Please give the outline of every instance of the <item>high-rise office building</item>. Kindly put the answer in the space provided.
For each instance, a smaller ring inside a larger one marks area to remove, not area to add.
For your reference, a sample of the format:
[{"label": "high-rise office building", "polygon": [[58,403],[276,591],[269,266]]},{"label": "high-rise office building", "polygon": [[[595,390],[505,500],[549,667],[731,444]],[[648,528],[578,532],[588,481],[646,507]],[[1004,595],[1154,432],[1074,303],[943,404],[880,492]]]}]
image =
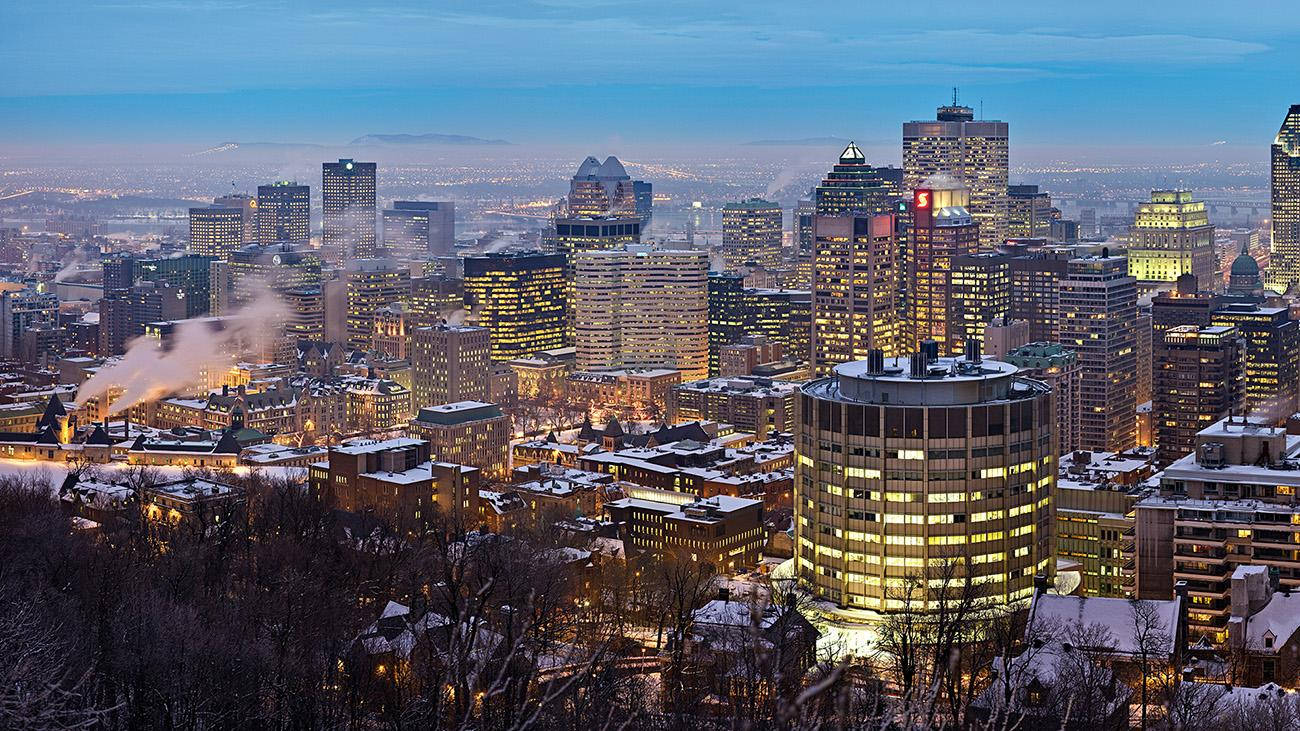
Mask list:
[{"label": "high-rise office building", "polygon": [[566,200],[567,216],[573,218],[642,218],[652,204],[652,189],[649,183],[633,181],[618,158],[609,155],[603,163],[593,156],[587,156],[570,181],[570,190]]},{"label": "high-rise office building", "polygon": [[[802,385],[796,430],[795,541],[797,575],[819,599],[847,609],[887,611],[904,607],[897,589],[908,576],[935,576],[946,562],[960,563],[989,599],[1011,603],[1031,596],[1036,575],[1052,572],[1052,497],[1057,477],[1056,421],[1048,386],[1019,376],[1014,365],[977,357],[935,358],[919,352],[908,358],[886,359],[877,351],[866,360],[837,365],[832,375]],[[1022,445],[1016,449],[974,447],[978,444]],[[927,609],[928,593],[914,598]]]},{"label": "high-rise office building", "polygon": [[762,336],[781,346],[784,358],[802,363],[809,363],[810,355],[812,292],[805,290],[787,290],[763,288],[746,288],[742,294],[743,315],[742,328],[746,335]]},{"label": "high-rise office building", "polygon": [[633,186],[636,214],[641,220],[643,229],[649,228],[653,215],[653,186],[649,181],[633,181]]},{"label": "high-rise office building", "polygon": [[1007,122],[975,120],[972,108],[958,105],[955,99],[952,105],[938,108],[936,121],[907,121],[903,126],[903,163],[905,187],[910,191],[925,187],[928,179],[938,175],[950,175],[962,182],[970,191],[969,211],[979,225],[979,245],[982,250],[990,251],[1007,239],[1009,163],[1008,126]]},{"label": "high-rise office building", "polygon": [[188,250],[192,253],[224,260],[243,245],[244,228],[243,213],[240,209],[213,206],[201,208],[189,208],[190,240]]},{"label": "high-rise office building", "polygon": [[322,288],[318,286],[313,288],[291,289],[278,293],[285,307],[285,335],[294,340],[304,340],[319,341],[324,339],[324,301]]},{"label": "high-rise office building", "polygon": [[1290,106],[1271,148],[1271,209],[1272,231],[1270,262],[1265,278],[1266,286],[1281,294],[1300,279],[1300,104]]},{"label": "high-rise office building", "polygon": [[1044,382],[1051,388],[1056,410],[1056,432],[1059,454],[1069,454],[1079,447],[1080,382],[1081,375],[1077,355],[1058,343],[1034,342],[1012,349],[1001,359],[1023,370],[1022,375]]},{"label": "high-rise office building", "polygon": [[996,253],[957,255],[951,259],[947,332],[953,343],[964,343],[971,338],[980,343],[982,353],[985,328],[992,323],[1007,316],[1010,306],[1010,272],[1008,256]]},{"label": "high-rise office building", "polygon": [[500,362],[527,357],[540,351],[564,347],[566,343],[566,259],[564,255],[535,252],[497,253],[465,258],[464,263],[464,300],[468,308],[470,322],[489,329],[492,360]]},{"label": "high-rise office building", "polygon": [[484,401],[489,397],[490,361],[490,333],[483,327],[451,325],[436,325],[428,327],[418,327],[411,331],[412,392],[417,409],[461,401]]},{"label": "high-rise office building", "polygon": [[214,258],[195,254],[186,254],[177,256],[130,260],[132,282],[145,281],[165,283],[172,286],[174,295],[178,299],[184,299],[186,303],[185,318],[198,317],[207,314],[210,308],[211,286],[211,265]]},{"label": "high-rise office building", "polygon": [[58,325],[59,298],[53,293],[41,291],[30,283],[23,288],[0,292],[0,357],[13,358],[17,355],[22,334],[27,330],[45,326],[54,327]]},{"label": "high-rise office building", "polygon": [[409,270],[393,260],[385,259],[354,259],[347,262],[343,272],[346,289],[347,308],[345,329],[348,347],[360,350],[368,350],[373,340],[376,314],[383,308],[397,302],[404,302],[410,293]]},{"label": "high-rise office building", "polygon": [[1059,338],[1059,328],[1060,280],[1065,276],[1071,255],[1049,251],[1028,253],[1012,256],[1009,263],[1011,286],[1010,308],[1009,315],[1012,320],[1025,320],[1029,325],[1028,342],[1057,342]]},{"label": "high-rise office building", "polygon": [[1234,327],[1182,325],[1170,328],[1163,333],[1155,349],[1153,382],[1154,388],[1152,411],[1154,418],[1158,465],[1165,466],[1194,451],[1197,434],[1231,413],[1239,406],[1243,392],[1241,343]]},{"label": "high-rise office building", "polygon": [[851,141],[840,155],[837,162],[814,190],[814,201],[815,213],[825,215],[852,214],[881,214],[895,212],[898,200],[904,195],[902,189],[903,171],[897,168],[872,166],[867,163],[864,153]]},{"label": "high-rise office building", "polygon": [[640,242],[642,223],[636,218],[597,219],[585,218],[557,218],[555,225],[555,252],[567,255],[580,251],[603,250],[620,250],[626,247]]},{"label": "high-rise office building", "polygon": [[869,350],[879,349],[891,356],[898,352],[900,333],[896,304],[898,269],[897,265],[896,218],[892,215],[819,215],[815,217],[815,261],[812,292],[812,328],[811,341],[812,363],[816,374],[827,374],[836,365],[865,358]]},{"label": "high-rise office building", "polygon": [[1158,342],[1164,332],[1173,327],[1184,325],[1203,327],[1211,325],[1213,312],[1219,309],[1222,299],[1212,292],[1198,290],[1196,276],[1189,274],[1179,277],[1174,289],[1159,292],[1152,298],[1151,311],[1153,338]]},{"label": "high-rise office building", "polygon": [[216,197],[213,205],[228,208],[240,209],[242,221],[242,229],[241,240],[244,245],[258,243],[258,219],[257,200],[252,196],[242,193],[234,193]]},{"label": "high-rise office building", "polygon": [[283,181],[257,187],[257,211],[258,243],[265,244],[287,242],[297,245],[305,245],[310,242],[310,200],[309,187],[292,182]]},{"label": "high-rise office building", "polygon": [[910,332],[909,350],[914,350],[923,341],[931,340],[937,342],[941,355],[960,351],[964,344],[949,333],[950,289],[953,258],[974,253],[979,247],[979,226],[967,208],[970,191],[963,186],[935,181],[944,187],[918,187],[913,192],[912,225],[907,266],[907,307]]},{"label": "high-rise office building", "polygon": [[1092,256],[1070,260],[1066,275],[1060,282],[1060,342],[1077,354],[1081,370],[1079,447],[1087,450],[1120,452],[1136,445],[1137,317],[1136,280],[1127,274],[1127,262],[1122,256]]},{"label": "high-rise office building", "polygon": [[1184,274],[1194,274],[1200,290],[1219,291],[1222,287],[1218,273],[1217,256],[1214,249],[1214,227],[1209,221],[1205,203],[1192,200],[1191,192],[1184,190],[1153,190],[1150,202],[1140,203],[1131,231],[1128,251],[1129,273],[1137,279],[1140,287],[1149,290],[1175,282]]},{"label": "high-rise office building", "polygon": [[321,287],[321,261],[317,253],[310,249],[300,250],[287,243],[268,245],[248,245],[232,253],[224,267],[225,281],[214,280],[212,286],[214,290],[225,286],[226,294],[212,298],[222,303],[221,310],[214,310],[216,314],[225,314],[269,292],[279,295],[287,291],[317,289]]},{"label": "high-rise office building", "polygon": [[1040,191],[1038,185],[1010,185],[1008,189],[1008,211],[1007,238],[1050,238],[1054,210],[1050,195],[1044,191]]},{"label": "high-rise office building", "polygon": [[322,258],[338,267],[353,259],[368,259],[377,256],[375,228],[376,224],[376,163],[341,159],[336,162],[322,163]]},{"label": "high-rise office building", "polygon": [[1135,392],[1135,400],[1138,405],[1146,404],[1152,400],[1153,388],[1152,382],[1154,347],[1154,336],[1151,313],[1140,310],[1134,321],[1134,330],[1136,342],[1135,354],[1137,366]]},{"label": "high-rise office building", "polygon": [[651,250],[646,248],[626,251],[594,251],[575,253],[573,263],[575,278],[574,314],[578,370],[594,370],[628,368],[674,368],[681,371],[684,379],[707,378],[709,366],[708,259],[706,252]]},{"label": "high-rise office building", "polygon": [[432,257],[445,257],[454,255],[455,231],[454,202],[395,201],[391,209],[384,210],[382,215],[383,244],[388,256],[414,260],[426,260]]},{"label": "high-rise office building", "polygon": [[720,353],[723,346],[736,343],[745,335],[744,322],[745,313],[744,300],[744,284],[742,275],[723,272],[709,272],[707,287],[709,362],[709,376],[717,376],[720,372]]},{"label": "high-rise office building", "polygon": [[1267,307],[1252,303],[1230,303],[1213,313],[1212,325],[1235,327],[1244,343],[1244,379],[1243,411],[1260,423],[1277,423],[1296,410],[1297,381],[1300,364],[1300,324],[1291,318],[1287,307]]},{"label": "high-rise office building", "polygon": [[413,327],[433,326],[446,321],[460,321],[466,313],[464,299],[464,280],[438,275],[411,278],[411,293],[408,303],[408,309]]},{"label": "high-rise office building", "polygon": [[730,203],[724,206],[722,212],[722,246],[720,252],[727,271],[743,271],[755,266],[770,269],[779,267],[782,257],[782,210],[779,204],[756,198],[752,198],[736,203]]}]

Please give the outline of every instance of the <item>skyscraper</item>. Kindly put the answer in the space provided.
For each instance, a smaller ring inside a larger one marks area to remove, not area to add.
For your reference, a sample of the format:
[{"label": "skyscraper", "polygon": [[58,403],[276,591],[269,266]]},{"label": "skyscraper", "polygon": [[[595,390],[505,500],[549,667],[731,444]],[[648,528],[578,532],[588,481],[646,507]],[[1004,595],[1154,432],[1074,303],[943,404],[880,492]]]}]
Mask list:
[{"label": "skyscraper", "polygon": [[744,284],[742,275],[724,272],[709,272],[707,284],[709,362],[709,376],[717,376],[720,371],[720,353],[723,346],[735,343],[745,334],[744,325]]},{"label": "skyscraper", "polygon": [[1088,450],[1117,452],[1132,448],[1136,443],[1137,318],[1136,280],[1127,274],[1126,259],[1113,256],[1092,256],[1070,260],[1066,276],[1060,281],[1060,342],[1077,354],[1081,370],[1079,447]]},{"label": "skyscraper", "polygon": [[723,207],[722,216],[723,229],[721,255],[728,271],[740,271],[756,266],[771,269],[779,266],[782,256],[782,210],[780,205],[756,197],[741,202],[728,204]]},{"label": "skyscraper", "polygon": [[453,255],[455,239],[454,202],[395,201],[391,209],[384,210],[382,214],[383,245],[388,255],[413,260],[419,260]]},{"label": "skyscraper", "polygon": [[258,243],[265,244],[288,242],[297,245],[306,245],[310,240],[310,200],[309,187],[292,182],[277,182],[258,187],[257,206]]},{"label": "skyscraper", "polygon": [[485,401],[489,398],[490,358],[490,334],[486,328],[454,325],[437,325],[428,327],[417,327],[411,333],[412,393],[417,409],[461,401]]},{"label": "skyscraper", "polygon": [[913,191],[912,225],[907,266],[907,310],[911,336],[908,349],[915,349],[923,341],[932,340],[938,343],[940,354],[951,354],[961,350],[964,344],[949,333],[950,291],[953,258],[974,253],[979,247],[979,226],[967,208],[970,192],[964,186],[946,183],[937,176],[932,182],[937,186],[917,188]]},{"label": "skyscraper", "polygon": [[1240,403],[1243,391],[1241,345],[1235,328],[1222,326],[1198,327],[1194,325],[1182,325],[1165,330],[1155,348],[1152,410],[1156,431],[1157,464],[1165,466],[1194,451],[1197,434],[1231,413]]},{"label": "skyscraper", "polygon": [[345,159],[322,164],[322,256],[326,261],[338,266],[351,259],[367,259],[377,256],[375,228],[376,222],[376,164]]},{"label": "skyscraper", "polygon": [[1207,291],[1217,291],[1221,289],[1214,243],[1214,226],[1210,224],[1205,203],[1192,200],[1191,192],[1184,190],[1154,190],[1151,194],[1151,202],[1140,203],[1131,232],[1128,250],[1129,273],[1138,280],[1139,287],[1148,290],[1174,282],[1185,273],[1196,276],[1198,288]]},{"label": "skyscraper", "polygon": [[1212,314],[1212,325],[1235,327],[1244,342],[1244,393],[1242,403],[1243,411],[1260,423],[1275,424],[1296,410],[1297,381],[1300,364],[1300,323],[1291,319],[1287,307],[1267,307],[1252,303],[1229,303]]},{"label": "skyscraper", "polygon": [[1053,217],[1053,209],[1050,195],[1046,192],[1040,191],[1038,185],[1010,185],[1008,189],[1008,215],[1007,238],[1046,238],[1050,236]]},{"label": "skyscraper", "polygon": [[243,225],[242,230],[242,243],[246,245],[258,242],[257,199],[245,193],[233,193],[214,198],[213,205],[228,208],[235,208],[241,211]]},{"label": "skyscraper", "polygon": [[889,167],[877,167],[867,164],[864,153],[851,141],[841,153],[837,162],[814,190],[815,213],[824,215],[847,214],[880,214],[894,212],[897,201],[904,195],[902,189],[903,175],[901,169]]},{"label": "skyscraper", "polygon": [[1271,192],[1272,238],[1270,265],[1266,272],[1266,285],[1275,292],[1283,293],[1300,278],[1300,104],[1291,106],[1271,147]]},{"label": "skyscraper", "polygon": [[397,302],[404,301],[410,294],[409,271],[393,260],[385,259],[354,259],[347,262],[343,274],[346,285],[347,311],[346,318],[346,336],[349,347],[361,350],[368,350],[372,342],[376,315],[380,309]]},{"label": "skyscraper", "polygon": [[1056,410],[1057,453],[1062,454],[1071,453],[1079,447],[1080,382],[1081,374],[1076,353],[1065,348],[1060,343],[1034,342],[1010,350],[1002,360],[1021,368],[1023,375],[1046,383],[1051,389]]},{"label": "skyscraper", "polygon": [[529,356],[540,351],[564,347],[566,343],[566,260],[564,255],[533,252],[488,254],[464,259],[464,296],[471,322],[490,330],[491,360],[501,362]]},{"label": "skyscraper", "polygon": [[983,347],[985,327],[1008,314],[1010,305],[1010,284],[1009,257],[996,253],[953,256],[951,263],[947,331],[952,343],[964,343],[971,338],[980,343],[981,352],[986,352]]},{"label": "skyscraper", "polygon": [[709,367],[708,288],[708,256],[702,251],[656,251],[640,248],[627,251],[591,251],[574,254],[575,291],[574,306],[576,328],[577,366],[580,370],[650,367],[676,368],[687,380],[707,377]]},{"label": "skyscraper", "polygon": [[195,254],[225,260],[243,245],[244,227],[244,214],[240,209],[215,206],[189,209],[189,222],[190,236],[189,251]]},{"label": "skyscraper", "polygon": [[593,156],[588,156],[580,165],[570,182],[570,191],[567,198],[567,216],[573,218],[639,218],[636,186],[617,157],[609,156],[602,164]]},{"label": "skyscraper", "polygon": [[894,215],[819,215],[814,220],[815,254],[813,278],[811,351],[814,371],[819,374],[828,374],[835,365],[865,358],[869,350],[878,349],[890,356],[898,352],[900,331],[896,306],[898,268],[897,263],[896,220]]},{"label": "skyscraper", "polygon": [[[795,539],[797,575],[817,598],[846,609],[886,611],[903,608],[899,589],[908,575],[937,577],[944,563],[962,563],[964,573],[993,600],[1012,603],[1032,595],[1035,574],[1052,572],[1052,499],[1057,478],[1055,424],[1050,388],[1040,382],[1019,377],[1016,366],[972,356],[932,359],[922,352],[907,358],[885,359],[877,350],[866,360],[837,365],[832,375],[802,385],[796,430]],[[975,447],[979,444],[1021,445],[1018,450]],[[931,593],[924,591],[914,599],[924,611]]]},{"label": "skyscraper", "polygon": [[912,121],[903,124],[903,164],[905,188],[910,191],[923,187],[927,179],[937,175],[951,175],[970,188],[969,211],[979,225],[979,245],[982,250],[991,250],[1007,238],[1009,163],[1008,126],[1007,122],[975,120],[973,108],[957,105],[955,97],[953,105],[938,107],[936,121]]}]

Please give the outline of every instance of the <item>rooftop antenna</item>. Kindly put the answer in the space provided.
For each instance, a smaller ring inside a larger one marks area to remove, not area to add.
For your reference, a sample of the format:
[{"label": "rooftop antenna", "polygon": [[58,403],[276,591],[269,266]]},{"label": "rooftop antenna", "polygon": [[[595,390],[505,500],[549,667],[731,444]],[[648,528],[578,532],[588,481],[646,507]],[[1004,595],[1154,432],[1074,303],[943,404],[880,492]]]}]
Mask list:
[{"label": "rooftop antenna", "polygon": [[984,120],[983,101],[981,97],[979,104],[979,113],[980,111],[979,118]]},{"label": "rooftop antenna", "polygon": [[953,98],[952,105],[957,107],[958,101],[958,87],[952,87]]}]

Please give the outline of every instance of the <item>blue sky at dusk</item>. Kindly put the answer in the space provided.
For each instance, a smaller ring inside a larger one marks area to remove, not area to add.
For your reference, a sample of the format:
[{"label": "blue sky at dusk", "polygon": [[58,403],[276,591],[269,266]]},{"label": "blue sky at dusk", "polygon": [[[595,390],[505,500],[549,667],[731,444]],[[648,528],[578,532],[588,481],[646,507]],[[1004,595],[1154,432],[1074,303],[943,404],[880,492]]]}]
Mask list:
[{"label": "blue sky at dusk", "polygon": [[439,132],[558,144],[615,137],[658,143],[843,136],[893,144],[903,120],[929,117],[956,84],[965,102],[1012,123],[1013,141],[1067,148],[1073,145],[1211,146],[1268,144],[1289,103],[1300,101],[1300,57],[1295,40],[1300,18],[1288,2],[913,2],[622,2],[618,0],[311,2],[300,0],[141,0],[6,2],[0,12],[0,139],[17,144],[269,141],[340,143],[366,133]]}]

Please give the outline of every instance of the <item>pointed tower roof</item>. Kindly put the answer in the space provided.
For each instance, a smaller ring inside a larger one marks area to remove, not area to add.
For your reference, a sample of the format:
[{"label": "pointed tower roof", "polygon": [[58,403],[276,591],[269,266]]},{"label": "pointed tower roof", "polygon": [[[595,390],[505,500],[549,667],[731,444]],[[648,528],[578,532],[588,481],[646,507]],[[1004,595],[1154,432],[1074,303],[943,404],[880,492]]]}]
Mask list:
[{"label": "pointed tower roof", "polygon": [[57,430],[46,425],[39,433],[35,443],[42,445],[56,445],[60,444],[58,437]]},{"label": "pointed tower roof", "polygon": [[866,159],[864,154],[853,140],[845,147],[839,158],[840,164],[865,164]]},{"label": "pointed tower roof", "polygon": [[51,393],[42,416],[36,425],[39,427],[52,427],[57,428],[59,424],[59,418],[68,416],[66,409],[56,393]]},{"label": "pointed tower roof", "polygon": [[597,174],[603,178],[627,178],[628,175],[624,167],[617,157],[610,155],[600,166]]},{"label": "pointed tower roof", "polygon": [[593,156],[587,156],[580,165],[574,177],[587,177],[596,175],[601,166],[600,161]]},{"label": "pointed tower roof", "polygon": [[129,449],[135,451],[143,450],[145,448],[146,440],[144,433],[139,433]]},{"label": "pointed tower roof", "polygon": [[101,423],[96,423],[94,429],[87,439],[85,443],[89,445],[108,446],[112,446],[113,442],[103,427]]},{"label": "pointed tower roof", "polygon": [[609,437],[619,437],[624,436],[625,432],[616,417],[612,416],[604,428],[604,436]]},{"label": "pointed tower roof", "polygon": [[592,424],[589,413],[585,417],[579,431],[578,438],[581,441],[594,441],[598,439],[600,435],[596,433]]},{"label": "pointed tower roof", "polygon": [[554,431],[555,430],[551,430],[548,434],[545,441],[548,443],[558,443],[558,440]]}]

